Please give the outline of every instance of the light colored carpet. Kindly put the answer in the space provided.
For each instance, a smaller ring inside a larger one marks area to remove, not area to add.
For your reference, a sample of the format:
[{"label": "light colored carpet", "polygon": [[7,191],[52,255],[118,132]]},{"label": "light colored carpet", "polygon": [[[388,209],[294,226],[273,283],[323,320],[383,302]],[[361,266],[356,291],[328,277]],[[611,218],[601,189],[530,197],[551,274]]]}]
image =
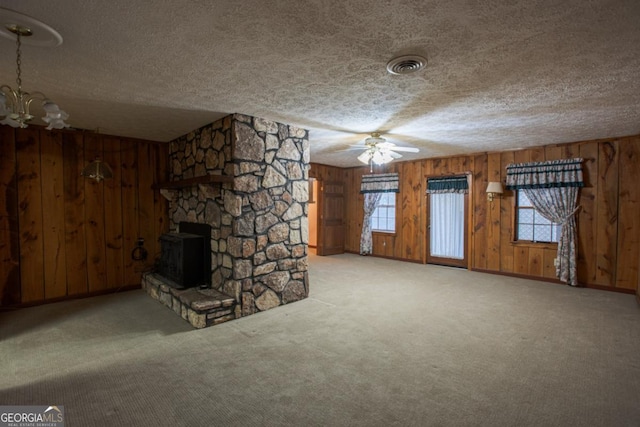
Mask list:
[{"label": "light colored carpet", "polygon": [[310,256],[311,295],[307,300],[202,330],[195,330],[171,311],[139,290],[0,313],[0,404],[64,405],[68,426],[537,426],[640,426],[640,311],[633,296],[484,274],[443,267],[413,264],[347,254],[329,257]]}]

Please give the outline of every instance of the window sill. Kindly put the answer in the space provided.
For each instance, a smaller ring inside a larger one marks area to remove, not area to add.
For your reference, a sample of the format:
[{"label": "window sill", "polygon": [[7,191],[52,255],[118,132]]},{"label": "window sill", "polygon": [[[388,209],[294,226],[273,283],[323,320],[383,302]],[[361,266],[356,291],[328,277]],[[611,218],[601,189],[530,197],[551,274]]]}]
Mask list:
[{"label": "window sill", "polygon": [[394,231],[388,231],[376,230],[372,230],[372,234],[376,234],[391,235],[396,235],[396,232]]},{"label": "window sill", "polygon": [[557,250],[558,244],[559,243],[551,242],[544,242],[522,241],[513,241],[510,243],[514,246],[530,247],[546,249],[552,249]]}]

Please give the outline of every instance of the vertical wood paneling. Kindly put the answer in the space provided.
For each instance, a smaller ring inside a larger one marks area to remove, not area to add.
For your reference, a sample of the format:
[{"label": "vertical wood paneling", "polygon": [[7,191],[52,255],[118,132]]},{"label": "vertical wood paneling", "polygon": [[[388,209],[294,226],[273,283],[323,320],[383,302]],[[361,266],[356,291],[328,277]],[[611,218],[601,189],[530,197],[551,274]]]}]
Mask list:
[{"label": "vertical wood paneling", "polygon": [[528,263],[528,269],[526,274],[535,277],[543,277],[543,261],[544,249],[540,247],[530,247],[528,255],[529,258]]},{"label": "vertical wood paneling", "polygon": [[425,190],[422,185],[423,177],[422,170],[420,162],[404,162],[399,174],[400,178],[401,200],[403,215],[398,221],[402,223],[401,234],[402,238],[400,239],[402,244],[401,257],[409,260],[420,261],[422,258],[423,247],[425,239],[424,234],[425,230],[424,223],[422,216],[423,211],[422,206]]},{"label": "vertical wood paneling", "polygon": [[451,159],[449,165],[450,169],[450,173],[457,174],[462,174],[468,171],[467,162],[468,158],[465,156],[458,156],[460,157],[455,157]]},{"label": "vertical wood paneling", "polygon": [[120,166],[121,170],[122,208],[123,235],[124,269],[124,276],[123,280],[126,285],[131,285],[139,283],[141,278],[139,262],[132,259],[131,254],[135,247],[139,235],[138,204],[137,163],[138,143],[133,141],[121,142],[121,161]]},{"label": "vertical wood paneling", "polygon": [[[21,130],[0,125],[0,302],[3,306],[36,303],[73,296],[119,289],[124,285],[140,285],[140,272],[153,264],[158,235],[167,225],[167,202],[152,191],[151,183],[167,173],[167,147],[162,144],[67,130],[49,132],[36,126]],[[140,233],[138,225],[141,204],[143,204],[148,226],[145,236],[153,248],[145,265],[129,263],[129,270],[124,260],[130,261],[130,254]],[[113,167],[114,179],[98,182],[80,176],[82,169],[99,155]],[[145,162],[142,172],[146,176],[141,185],[138,179],[138,155],[144,156]]]},{"label": "vertical wood paneling", "polygon": [[549,161],[550,160],[556,160],[565,159],[563,146],[557,145],[550,145],[552,146],[548,146],[544,147],[545,155],[545,160]]},{"label": "vertical wood paneling", "polygon": [[[92,179],[84,178],[85,202],[85,217],[88,284],[89,292],[101,291],[107,289],[106,256],[105,223],[105,210],[104,195],[105,181],[97,182]],[[84,147],[85,153],[85,166],[98,158],[104,160],[102,135],[86,134]]]},{"label": "vertical wood paneling", "polygon": [[619,211],[617,236],[618,234],[616,264],[616,287],[626,289],[636,289],[640,267],[636,261],[640,259],[640,137],[633,137],[619,141],[619,197],[618,205]]},{"label": "vertical wood paneling", "polygon": [[148,252],[149,256],[143,264],[143,269],[148,269],[152,267],[154,258],[159,255],[159,245],[154,235],[155,230],[154,203],[154,195],[152,187],[154,178],[153,151],[152,146],[148,144],[138,144],[138,187],[139,209],[138,213],[139,217],[139,229],[140,237],[144,239],[145,246]]},{"label": "vertical wood paneling", "polygon": [[104,161],[111,166],[113,173],[113,179],[105,180],[103,184],[104,190],[104,207],[106,251],[105,255],[106,269],[106,287],[112,289],[120,287],[125,284],[124,277],[124,256],[123,233],[123,217],[121,176],[122,172],[121,163],[121,146],[120,139],[115,137],[103,137],[104,153]]},{"label": "vertical wood paneling", "polygon": [[84,213],[85,209],[84,179],[80,175],[84,165],[84,146],[81,134],[73,133],[62,133],[63,145],[64,204],[65,208],[65,244],[66,260],[67,292],[69,296],[88,293],[87,271],[86,240]]},{"label": "vertical wood paneling", "polygon": [[386,165],[384,173],[399,173],[399,177],[400,192],[396,194],[396,214],[395,235],[392,241],[393,245],[391,248],[387,247],[385,252],[390,252],[392,257],[393,255],[402,253],[404,244],[403,239],[402,228],[404,220],[410,216],[409,207],[403,204],[403,193],[407,193],[402,187],[403,178],[400,174],[405,168],[405,163],[391,163],[390,165]]},{"label": "vertical wood paneling", "polygon": [[557,256],[557,249],[544,248],[543,251],[543,256],[542,277],[553,279],[557,278],[556,271],[554,261]]},{"label": "vertical wood paneling", "polygon": [[45,299],[61,298],[67,295],[65,224],[65,214],[62,134],[58,133],[42,132],[40,136],[41,140],[41,169],[42,173],[41,180],[42,194],[43,226]]},{"label": "vertical wood paneling", "polygon": [[596,258],[596,269],[595,284],[606,286],[611,286],[615,284],[616,251],[617,247],[616,240],[618,221],[618,208],[617,204],[618,194],[618,141],[615,140],[598,144],[598,182],[596,220],[598,224],[596,238],[597,245]]},{"label": "vertical wood paneling", "polygon": [[474,222],[472,239],[475,241],[473,243],[474,251],[472,263],[473,268],[482,269],[487,269],[487,237],[488,233],[487,226],[486,193],[485,192],[488,180],[488,156],[484,154],[475,156],[474,161],[473,186],[474,199],[473,214]]},{"label": "vertical wood paneling", "polygon": [[473,262],[474,246],[475,242],[473,238],[474,232],[473,233],[476,219],[474,215],[475,214],[474,209],[476,201],[479,195],[475,193],[474,186],[474,178],[473,171],[475,170],[474,161],[474,157],[470,156],[466,156],[462,166],[470,184],[469,193],[467,198],[468,208],[468,222],[466,231],[468,240],[467,251],[468,268],[472,268]]},{"label": "vertical wood paneling", "polygon": [[[513,206],[515,194],[507,190],[499,200],[499,213],[487,209],[485,188],[488,180],[498,179],[504,183],[506,165],[514,163],[581,157],[585,159],[583,166],[586,186],[580,189],[579,202],[581,209],[578,213],[578,277],[581,284],[632,289],[638,287],[638,261],[640,249],[638,202],[638,148],[640,137],[632,137],[619,142],[603,141],[590,141],[553,145],[497,154],[484,154],[398,163],[394,167],[398,169],[403,187],[408,188],[416,182],[409,183],[420,168],[422,177],[443,175],[472,171],[472,219],[471,254],[472,268],[544,278],[555,279],[556,245],[513,243]],[[426,263],[428,205],[427,198],[410,200],[412,196],[401,190],[402,202],[399,212],[402,229],[394,239],[381,235],[374,237],[374,254],[415,261],[415,254],[421,252],[419,260]],[[362,202],[358,200],[359,176],[368,172],[368,168],[354,168],[345,170],[349,198],[345,222],[352,224],[345,242],[352,242],[356,252],[359,244],[359,229],[356,225],[362,214]],[[423,230],[422,249],[418,240],[411,240],[412,220],[422,214]],[[494,263],[494,255],[498,255],[499,263]],[[311,174],[317,168],[312,164]]]},{"label": "vertical wood paneling", "polygon": [[531,162],[532,160],[532,150],[518,150],[513,152],[514,158],[515,163],[522,163]]},{"label": "vertical wood paneling", "polygon": [[21,297],[23,303],[43,300],[45,295],[44,291],[43,224],[40,147],[39,130],[32,128],[16,130],[17,163],[20,241]]},{"label": "vertical wood paneling", "polygon": [[345,237],[345,251],[355,252],[359,252],[360,248],[360,237],[362,229],[363,219],[363,212],[364,198],[360,191],[361,176],[368,173],[368,169],[364,168],[358,168],[356,169],[347,169],[344,174],[343,180],[345,183],[345,212],[346,216],[345,225],[345,232],[348,234]]},{"label": "vertical wood paneling", "polygon": [[522,245],[516,245],[514,251],[514,273],[523,275],[527,275],[529,270],[529,247]]},{"label": "vertical wood paneling", "polygon": [[0,126],[0,306],[18,304],[21,300],[20,275],[20,245],[18,219],[17,181],[16,149],[13,129],[8,126]]},{"label": "vertical wood paneling", "polygon": [[597,228],[596,197],[598,190],[598,145],[595,141],[578,145],[579,157],[583,158],[583,175],[585,182],[585,186],[580,191],[579,204],[581,208],[578,212],[577,222],[578,236],[578,260],[577,264],[579,282],[596,284],[596,253],[597,243],[596,238]]},{"label": "vertical wood paneling", "polygon": [[[492,202],[487,202],[485,192],[485,202],[487,209],[486,219],[487,231],[487,269],[499,272],[501,260],[501,208],[501,196],[496,196]],[[496,153],[488,154],[487,181],[501,182],[501,163],[500,154]]]},{"label": "vertical wood paneling", "polygon": [[[151,265],[158,250],[157,237],[166,225],[166,202],[151,191],[151,184],[166,172],[165,147],[134,140],[107,138],[103,156],[113,167],[116,179],[98,184],[81,177],[80,172],[102,148],[94,143],[104,137],[66,131],[50,133],[36,127],[16,130],[2,125],[0,129],[0,300],[3,305],[43,301],[65,295],[69,296],[139,284],[140,272]],[[507,163],[583,156],[586,187],[579,190],[581,210],[578,215],[579,279],[581,283],[631,290],[638,288],[640,249],[638,176],[639,136],[615,141],[592,141],[543,147],[496,155],[462,156],[392,164],[401,174],[398,228],[396,236],[380,234],[376,237],[374,251],[382,255],[410,260],[424,260],[426,256],[426,206],[423,188],[426,175],[444,175],[469,171],[473,173],[472,198],[472,267],[549,278],[555,275],[553,248],[511,244],[513,194],[505,193],[499,203],[499,240],[495,240],[496,226],[494,212],[486,210],[485,182],[495,176],[504,181],[504,169]],[[309,175],[318,173],[327,180],[345,181],[348,196],[345,205],[346,249],[358,252],[362,217],[362,198],[359,192],[360,177],[368,168],[343,169],[313,164]],[[144,265],[131,261],[130,255],[138,236],[144,237],[150,257]],[[500,261],[495,266],[490,250],[497,247]]]},{"label": "vertical wood paneling", "polygon": [[545,157],[545,147],[536,147],[528,150],[524,150],[522,151],[527,153],[528,160],[526,161],[533,162],[542,162],[546,160]]}]

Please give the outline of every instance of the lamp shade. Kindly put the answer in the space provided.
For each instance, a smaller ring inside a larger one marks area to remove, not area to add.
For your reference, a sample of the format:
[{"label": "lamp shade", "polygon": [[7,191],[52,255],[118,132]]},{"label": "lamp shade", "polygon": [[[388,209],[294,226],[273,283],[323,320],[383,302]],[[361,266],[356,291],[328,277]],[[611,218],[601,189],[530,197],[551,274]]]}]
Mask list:
[{"label": "lamp shade", "polygon": [[81,174],[84,177],[96,180],[98,182],[105,179],[109,179],[113,177],[113,173],[109,165],[97,158],[91,163],[84,168]]},{"label": "lamp shade", "polygon": [[503,193],[503,188],[501,182],[489,182],[487,187],[486,189],[486,193],[501,194]]}]

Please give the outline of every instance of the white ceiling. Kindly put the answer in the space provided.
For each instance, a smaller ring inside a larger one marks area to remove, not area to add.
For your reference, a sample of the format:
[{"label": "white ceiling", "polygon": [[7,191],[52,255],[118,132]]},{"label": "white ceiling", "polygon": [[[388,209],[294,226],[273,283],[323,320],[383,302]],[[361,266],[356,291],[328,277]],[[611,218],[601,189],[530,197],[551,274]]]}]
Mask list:
[{"label": "white ceiling", "polygon": [[[193,0],[58,0],[0,0],[0,6],[35,17],[56,29],[64,39],[63,45],[53,48],[30,46],[23,47],[23,89],[44,92],[70,114],[69,123],[75,128],[98,129],[104,133],[166,142],[230,113],[243,113],[310,129],[311,161],[338,166],[357,166],[356,151],[344,151],[350,144],[361,143],[369,132],[380,131],[396,144],[420,148],[420,153],[403,155],[409,159],[521,148],[564,142],[640,134],[640,0],[315,0],[251,0],[247,1]],[[394,55],[416,53],[428,57],[428,68],[415,74],[402,76],[388,74],[384,66]],[[0,39],[0,81],[15,86],[15,46],[10,40]]]}]

